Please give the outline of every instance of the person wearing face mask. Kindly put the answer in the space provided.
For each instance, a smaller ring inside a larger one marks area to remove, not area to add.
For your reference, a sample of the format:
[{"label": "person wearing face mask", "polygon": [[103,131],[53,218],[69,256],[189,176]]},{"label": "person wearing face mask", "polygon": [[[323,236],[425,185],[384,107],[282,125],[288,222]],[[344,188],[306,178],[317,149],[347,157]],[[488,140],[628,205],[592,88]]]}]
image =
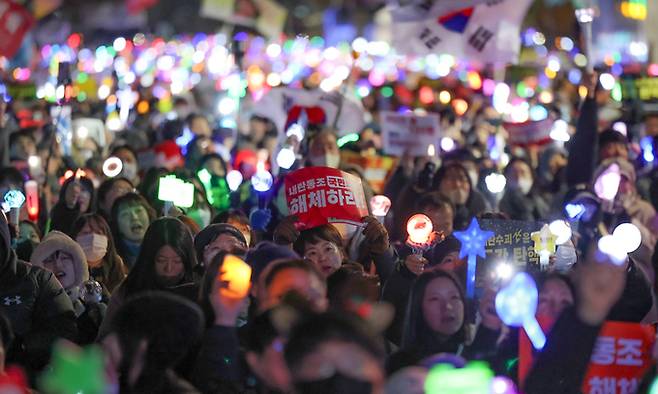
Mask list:
[{"label": "person wearing face mask", "polygon": [[148,228],[143,239],[143,244],[136,262],[126,278],[112,294],[108,308],[107,315],[99,332],[101,338],[107,333],[112,323],[113,315],[126,299],[137,293],[152,290],[162,290],[183,296],[191,300],[195,300],[198,294],[198,287],[194,270],[197,265],[197,261],[192,236],[186,226],[178,218],[164,217],[154,221]]},{"label": "person wearing face mask", "polygon": [[316,166],[336,168],[340,168],[340,155],[336,137],[330,130],[323,130],[318,133],[309,140],[308,157],[307,164],[310,166]]},{"label": "person wearing face mask", "polygon": [[471,182],[468,171],[460,164],[456,162],[452,162],[441,167],[434,176],[433,181],[434,189],[438,191],[449,199],[454,206],[455,210],[454,228],[458,230],[465,228],[472,218],[488,210],[488,205],[485,199],[479,191],[475,189]]},{"label": "person wearing face mask", "polygon": [[105,297],[109,299],[109,296],[125,277],[128,271],[121,258],[117,253],[111,231],[105,219],[99,214],[87,214],[79,218],[74,224],[72,232],[72,236],[82,248],[85,254],[91,277],[103,286]]},{"label": "person wearing face mask", "polygon": [[119,254],[129,269],[133,266],[140,251],[142,241],[149,225],[156,217],[155,211],[141,195],[131,192],[117,199],[112,207],[111,224],[113,236],[117,244],[117,249]]},{"label": "person wearing face mask", "polygon": [[136,152],[130,147],[126,145],[116,146],[111,152],[109,156],[114,156],[120,159],[122,163],[122,170],[118,176],[124,178],[131,182],[131,186],[138,185],[140,180],[139,177],[139,170],[137,156]]},{"label": "person wearing face mask", "polygon": [[522,159],[518,158],[514,158],[509,163],[505,169],[504,174],[507,180],[507,186],[499,205],[500,211],[507,214],[513,220],[533,221],[546,219],[549,212],[549,206],[539,193],[534,190],[534,175],[532,169],[528,163]]},{"label": "person wearing face mask", "polygon": [[73,223],[83,214],[91,212],[95,204],[95,189],[91,180],[84,176],[79,178],[72,176],[65,181],[60,190],[59,199],[53,208],[51,214],[49,229],[60,231],[70,236]]},{"label": "person wearing face mask", "polygon": [[34,251],[31,258],[31,263],[36,266],[45,268],[53,273],[70,298],[74,308],[78,330],[77,343],[82,344],[94,343],[98,330],[105,315],[106,305],[99,302],[89,302],[84,296],[83,284],[89,280],[89,273],[85,255],[81,247],[67,235],[57,231],[53,231],[48,234]]}]

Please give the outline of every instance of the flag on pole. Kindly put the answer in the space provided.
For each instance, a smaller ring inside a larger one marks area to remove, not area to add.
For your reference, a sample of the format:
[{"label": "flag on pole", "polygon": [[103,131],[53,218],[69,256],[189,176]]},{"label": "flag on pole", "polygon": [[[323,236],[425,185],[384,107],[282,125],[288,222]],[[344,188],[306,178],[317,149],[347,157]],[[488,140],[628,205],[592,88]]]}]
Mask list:
[{"label": "flag on pole", "polygon": [[[394,46],[399,53],[427,54],[434,53],[447,53],[456,57],[484,63],[517,63],[521,44],[520,31],[522,23],[532,0],[475,0],[462,2],[448,1],[427,2],[403,7],[393,13],[393,29]],[[467,5],[455,8],[460,3]]]}]

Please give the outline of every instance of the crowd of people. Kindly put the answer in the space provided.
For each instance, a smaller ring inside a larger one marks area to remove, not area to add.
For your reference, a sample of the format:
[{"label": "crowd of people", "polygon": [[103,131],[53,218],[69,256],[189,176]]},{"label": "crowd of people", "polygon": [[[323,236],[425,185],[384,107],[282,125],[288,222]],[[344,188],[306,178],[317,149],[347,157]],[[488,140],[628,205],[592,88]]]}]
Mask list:
[{"label": "crowd of people", "polygon": [[[66,156],[46,102],[17,100],[2,104],[0,194],[21,189],[31,180],[38,181],[38,212],[29,212],[27,204],[0,215],[0,376],[17,365],[26,373],[28,384],[45,392],[58,392],[46,384],[39,387],[39,375],[48,372],[54,343],[64,340],[83,346],[100,346],[104,356],[106,393],[422,393],[428,372],[438,363],[461,367],[473,360],[484,360],[496,374],[510,378],[524,394],[579,393],[600,328],[607,321],[656,324],[655,290],[658,255],[654,254],[658,231],[658,174],[637,148],[640,138],[658,136],[658,114],[649,114],[622,132],[597,116],[610,94],[598,88],[594,75],[586,98],[566,100],[575,129],[568,145],[553,143],[528,147],[505,146],[506,163],[490,155],[489,140],[506,135],[496,111],[486,103],[458,117],[449,107],[438,108],[458,147],[428,157],[401,156],[381,192],[393,203],[385,219],[363,216],[361,225],[334,223],[309,228],[287,209],[284,184],[286,173],[304,167],[334,167],[361,178],[367,201],[374,193],[363,168],[342,162],[341,153],[348,150],[366,156],[382,155],[377,107],[364,101],[371,121],[356,140],[339,147],[336,131],[326,124],[305,124],[305,139],[292,141],[266,118],[252,117],[247,129],[235,136],[218,128],[186,98],[177,99],[171,117],[155,111],[131,115],[131,128],[118,132],[76,134]],[[547,266],[531,272],[539,288],[537,315],[556,320],[524,381],[518,379],[519,328],[504,325],[493,304],[501,282],[485,283],[477,301],[466,296],[466,259],[460,255],[461,242],[453,233],[467,228],[472,218],[542,222],[565,217],[565,206],[587,191],[596,202],[595,186],[613,163],[619,168],[620,185],[603,218],[574,221],[569,264],[558,264],[553,256]],[[632,223],[642,232],[642,245],[620,265],[596,247],[601,225],[609,229],[626,222]],[[244,297],[229,296],[221,291],[227,284],[219,279],[228,256],[238,256],[251,267],[250,289]],[[159,178],[171,174],[194,185],[194,202],[190,208],[172,207],[158,198]],[[415,213],[427,214],[441,238],[420,253],[407,243],[406,221]],[[256,193],[249,180],[259,167],[269,168],[276,175],[271,190]],[[297,158],[290,170],[275,169],[276,154],[283,143],[295,146]],[[73,103],[73,118],[102,118],[102,109],[88,103]],[[500,195],[487,188],[485,177],[500,170],[507,180]],[[108,177],[102,167],[108,157],[116,157],[123,163],[119,175]],[[648,389],[654,377],[652,368],[630,393]],[[237,188],[229,187],[231,170],[239,171],[245,181]],[[180,147],[180,137],[191,133],[191,139]],[[140,153],[153,146],[150,159]]]}]

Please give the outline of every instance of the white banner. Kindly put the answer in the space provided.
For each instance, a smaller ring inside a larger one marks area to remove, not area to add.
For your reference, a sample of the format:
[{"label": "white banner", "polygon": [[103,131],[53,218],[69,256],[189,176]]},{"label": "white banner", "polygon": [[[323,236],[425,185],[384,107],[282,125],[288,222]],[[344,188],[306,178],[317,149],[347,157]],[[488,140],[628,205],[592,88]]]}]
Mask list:
[{"label": "white banner", "polygon": [[[399,53],[412,54],[447,53],[459,58],[486,63],[513,63],[517,62],[521,44],[520,30],[523,20],[532,0],[487,0],[483,1],[466,1],[462,3],[482,3],[477,5],[455,9],[453,1],[437,2],[429,7],[420,5],[409,6],[402,10],[393,13],[394,17],[393,28],[394,46]],[[425,10],[425,17],[420,20],[421,10]]]},{"label": "white banner", "polygon": [[440,131],[440,124],[438,114],[430,114],[423,116],[419,116],[411,113],[401,114],[394,112],[381,112],[380,118],[383,148],[384,152],[389,155],[402,156],[405,152],[412,156],[427,156],[429,144],[433,144],[436,152],[439,146],[441,136]]}]

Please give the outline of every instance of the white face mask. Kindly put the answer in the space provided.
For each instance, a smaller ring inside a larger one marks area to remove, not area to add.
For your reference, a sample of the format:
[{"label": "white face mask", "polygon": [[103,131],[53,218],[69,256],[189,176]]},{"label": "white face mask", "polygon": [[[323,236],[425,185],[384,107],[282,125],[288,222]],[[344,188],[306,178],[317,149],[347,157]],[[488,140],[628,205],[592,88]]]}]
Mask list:
[{"label": "white face mask", "polygon": [[454,189],[447,192],[446,195],[451,202],[456,205],[462,205],[466,204],[467,201],[469,196],[468,192],[465,191],[461,189]]},{"label": "white face mask", "polygon": [[310,161],[313,166],[329,167],[334,168],[338,168],[340,164],[340,155],[327,153],[326,155],[320,156],[310,157]]},{"label": "white face mask", "polygon": [[88,262],[96,262],[100,260],[105,256],[107,252],[108,242],[108,238],[104,235],[92,233],[91,234],[83,235],[77,237],[76,241],[82,248],[84,252]]},{"label": "white face mask", "polygon": [[137,175],[137,165],[134,163],[123,163],[122,171],[121,171],[120,175],[131,181],[133,181]]},{"label": "white face mask", "polygon": [[525,195],[527,195],[530,191],[533,185],[533,180],[529,178],[523,178],[519,179],[517,184],[520,191]]}]

